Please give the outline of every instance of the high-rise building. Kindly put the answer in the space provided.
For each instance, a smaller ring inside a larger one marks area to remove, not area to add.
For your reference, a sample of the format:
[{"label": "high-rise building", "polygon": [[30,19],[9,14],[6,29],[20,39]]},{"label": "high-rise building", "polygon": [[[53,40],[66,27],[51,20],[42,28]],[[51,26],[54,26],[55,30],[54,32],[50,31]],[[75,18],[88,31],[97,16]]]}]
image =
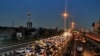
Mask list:
[{"label": "high-rise building", "polygon": [[100,33],[100,20],[97,21],[92,24],[93,30],[95,33]]}]

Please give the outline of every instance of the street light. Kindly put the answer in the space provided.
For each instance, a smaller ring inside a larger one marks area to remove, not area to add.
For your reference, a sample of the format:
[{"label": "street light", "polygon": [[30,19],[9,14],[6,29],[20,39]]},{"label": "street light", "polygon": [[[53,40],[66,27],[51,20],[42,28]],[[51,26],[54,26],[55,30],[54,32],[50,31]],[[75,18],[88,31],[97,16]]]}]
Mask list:
[{"label": "street light", "polygon": [[[62,15],[64,17],[64,31],[66,31],[66,26],[68,27],[68,22],[66,23],[66,21],[68,16],[68,13],[66,11]],[[67,25],[66,24],[67,24]]]},{"label": "street light", "polygon": [[71,24],[71,29],[73,30],[75,28],[75,24],[74,20]]},{"label": "street light", "polygon": [[[65,8],[64,8],[65,10],[64,10],[64,13],[62,15],[64,17],[64,30],[66,32],[66,26],[67,26],[67,29],[68,29],[68,20],[67,20],[67,17],[69,16],[66,9],[67,9],[67,0],[65,0]],[[66,20],[67,20],[67,23],[66,23]],[[67,24],[67,25],[66,25]],[[67,31],[68,31],[68,30]]]},{"label": "street light", "polygon": [[66,12],[65,12],[63,15],[65,18],[65,20],[68,15]]}]

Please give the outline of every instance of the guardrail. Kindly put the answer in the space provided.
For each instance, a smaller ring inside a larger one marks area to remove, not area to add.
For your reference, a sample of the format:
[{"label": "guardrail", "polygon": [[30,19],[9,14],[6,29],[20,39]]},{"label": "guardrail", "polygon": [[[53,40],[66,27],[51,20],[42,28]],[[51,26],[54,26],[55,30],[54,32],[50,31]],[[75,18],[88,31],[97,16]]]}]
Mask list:
[{"label": "guardrail", "polygon": [[100,38],[98,37],[93,36],[86,34],[85,33],[86,36],[96,41],[100,42]]},{"label": "guardrail", "polygon": [[100,49],[100,43],[99,45],[98,41],[96,41],[89,36],[88,35],[84,35],[86,36],[88,41],[93,45]]}]

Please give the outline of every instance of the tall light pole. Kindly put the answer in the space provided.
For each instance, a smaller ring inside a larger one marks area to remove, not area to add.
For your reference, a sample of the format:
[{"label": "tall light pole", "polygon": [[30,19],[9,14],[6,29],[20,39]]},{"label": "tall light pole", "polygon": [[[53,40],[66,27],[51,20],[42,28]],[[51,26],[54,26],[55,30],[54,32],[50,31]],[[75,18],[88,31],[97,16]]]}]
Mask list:
[{"label": "tall light pole", "polygon": [[67,1],[68,0],[65,0],[65,9],[63,14],[62,15],[64,18],[64,31],[66,31],[66,25],[67,27],[67,32],[68,30],[68,20],[66,24],[66,22],[68,15],[68,13],[66,11],[66,7],[67,3],[66,5]]},{"label": "tall light pole", "polygon": [[71,29],[73,30],[75,27],[75,22],[73,20],[71,23]]},{"label": "tall light pole", "polygon": [[72,32],[75,28],[75,24],[76,26],[74,19],[76,17],[72,16],[71,16],[72,18],[71,27],[70,26],[71,30]]},{"label": "tall light pole", "polygon": [[66,11],[65,11],[63,15],[64,19],[64,31],[66,31],[67,22],[66,22],[68,15]]}]

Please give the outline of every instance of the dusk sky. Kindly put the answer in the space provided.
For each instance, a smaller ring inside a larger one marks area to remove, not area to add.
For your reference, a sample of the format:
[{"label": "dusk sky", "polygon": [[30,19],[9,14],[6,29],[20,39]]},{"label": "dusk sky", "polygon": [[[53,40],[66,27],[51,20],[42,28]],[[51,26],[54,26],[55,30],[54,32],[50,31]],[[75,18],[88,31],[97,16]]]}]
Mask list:
[{"label": "dusk sky", "polygon": [[[30,11],[31,13],[31,22],[33,22],[33,27],[39,27],[54,28],[56,27],[63,28],[63,17],[61,15],[64,11],[65,4],[65,0],[0,0],[0,26],[11,26],[13,21],[14,23],[15,21],[15,25],[13,26],[22,26],[20,25],[26,26],[26,22],[28,21],[27,12]],[[77,29],[78,28],[83,27],[87,28],[91,28],[92,27],[92,23],[100,19],[100,0],[67,0],[67,12],[68,12],[70,16],[67,18],[69,22],[69,25],[74,17],[74,19],[76,24]]]}]

